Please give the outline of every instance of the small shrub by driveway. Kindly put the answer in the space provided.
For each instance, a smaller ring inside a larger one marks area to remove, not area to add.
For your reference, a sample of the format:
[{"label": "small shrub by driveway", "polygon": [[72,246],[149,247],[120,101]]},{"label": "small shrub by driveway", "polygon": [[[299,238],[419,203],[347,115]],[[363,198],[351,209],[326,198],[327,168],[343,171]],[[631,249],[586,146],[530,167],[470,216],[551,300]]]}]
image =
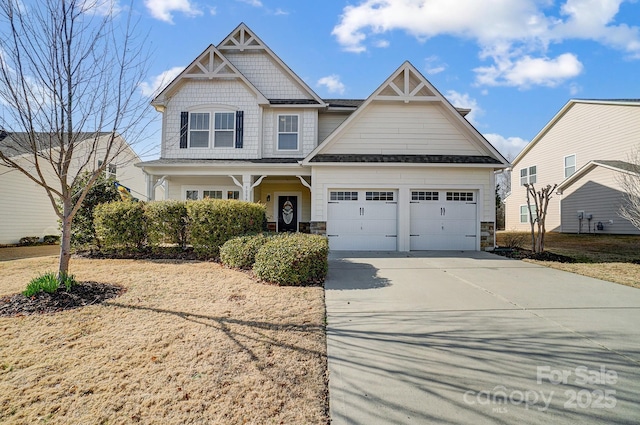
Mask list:
[{"label": "small shrub by driveway", "polygon": [[[88,423],[165,424],[327,424],[326,355],[323,290],[319,287],[281,287],[256,283],[245,274],[208,262],[101,260],[75,258],[70,269],[78,281],[103,282],[122,286],[128,290],[122,295],[104,303],[53,314],[0,318],[0,423],[17,424],[43,423],[52,424]],[[19,293],[36,272],[55,269],[56,256],[0,262],[0,296]]]}]

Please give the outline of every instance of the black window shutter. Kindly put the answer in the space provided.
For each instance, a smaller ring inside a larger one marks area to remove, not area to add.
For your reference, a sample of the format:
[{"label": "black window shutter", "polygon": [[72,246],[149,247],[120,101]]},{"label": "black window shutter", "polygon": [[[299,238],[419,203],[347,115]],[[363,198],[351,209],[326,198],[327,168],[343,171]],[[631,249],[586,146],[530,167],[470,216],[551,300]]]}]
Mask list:
[{"label": "black window shutter", "polygon": [[181,112],[180,135],[180,148],[187,148],[187,144],[188,126],[189,113],[187,112]]},{"label": "black window shutter", "polygon": [[237,111],[236,114],[236,134],[235,147],[238,148],[243,148],[243,120],[244,112],[242,111]]}]

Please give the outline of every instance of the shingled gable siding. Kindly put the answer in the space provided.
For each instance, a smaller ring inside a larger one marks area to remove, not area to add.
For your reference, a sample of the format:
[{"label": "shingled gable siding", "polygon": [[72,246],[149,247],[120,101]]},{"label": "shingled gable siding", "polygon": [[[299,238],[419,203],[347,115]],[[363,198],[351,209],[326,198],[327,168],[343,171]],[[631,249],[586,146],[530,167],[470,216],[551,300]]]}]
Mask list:
[{"label": "shingled gable siding", "polygon": [[[249,159],[258,158],[259,150],[259,118],[260,110],[256,102],[255,96],[243,83],[236,81],[210,81],[187,81],[168,103],[164,116],[165,121],[163,142],[162,157],[167,158],[181,158],[204,159],[214,157],[220,159]],[[222,148],[187,149],[180,149],[181,112],[190,111],[194,106],[203,107],[215,105],[217,111],[243,111],[243,146],[241,150],[234,147]]]},{"label": "shingled gable siding", "polygon": [[235,52],[222,50],[222,52],[225,56],[248,80],[252,82],[257,89],[267,98],[284,99],[310,99],[311,97],[296,84],[292,81],[290,77],[269,58],[266,52],[254,51]]}]

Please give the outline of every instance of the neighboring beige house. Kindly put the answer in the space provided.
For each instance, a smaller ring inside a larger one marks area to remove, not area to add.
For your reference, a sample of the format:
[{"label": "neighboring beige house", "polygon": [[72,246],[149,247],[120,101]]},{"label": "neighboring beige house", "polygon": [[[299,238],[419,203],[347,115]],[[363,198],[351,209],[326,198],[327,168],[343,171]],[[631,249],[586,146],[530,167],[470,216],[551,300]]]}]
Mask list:
[{"label": "neighboring beige house", "polygon": [[332,250],[476,250],[493,248],[495,219],[494,172],[509,166],[508,161],[463,117],[469,110],[456,110],[409,61],[404,63],[365,100],[322,99],[284,63],[246,25],[241,24],[216,46],[210,45],[151,102],[163,114],[161,159],[137,164],[149,175],[147,192],[151,198],[161,186],[167,199],[199,199],[204,198],[239,199],[264,203],[267,208],[269,229],[277,231],[300,231],[327,235]]},{"label": "neighboring beige house", "polygon": [[[44,189],[28,178],[22,172],[0,164],[0,244],[16,244],[23,236],[34,236],[56,235],[60,233],[57,216],[49,199]],[[140,161],[139,157],[123,139],[118,138],[122,146],[122,152],[118,155],[117,160],[108,164],[106,172],[110,175],[114,175],[120,183],[131,189],[133,196],[146,201],[146,186],[144,173],[138,168],[133,165]],[[26,167],[30,167],[30,154],[25,153],[14,140],[21,137],[21,133],[12,133],[0,132],[0,149]],[[88,139],[76,145],[77,150],[72,168],[72,173],[76,173],[82,162],[89,161],[88,169],[94,169],[98,166],[96,156],[89,154],[92,141]],[[104,138],[98,138],[98,154],[104,149],[103,144]],[[47,169],[43,165],[43,172],[55,179],[52,174],[53,169]]]},{"label": "neighboring beige house", "polygon": [[628,162],[634,149],[640,148],[640,100],[575,100],[570,100],[514,160],[512,166],[511,192],[506,199],[506,230],[530,230],[524,183],[533,182],[537,188],[551,184],[560,184],[549,204],[546,228],[551,231],[578,233],[640,234],[639,230],[617,215],[624,195],[618,182],[621,173],[629,173],[632,168]]}]

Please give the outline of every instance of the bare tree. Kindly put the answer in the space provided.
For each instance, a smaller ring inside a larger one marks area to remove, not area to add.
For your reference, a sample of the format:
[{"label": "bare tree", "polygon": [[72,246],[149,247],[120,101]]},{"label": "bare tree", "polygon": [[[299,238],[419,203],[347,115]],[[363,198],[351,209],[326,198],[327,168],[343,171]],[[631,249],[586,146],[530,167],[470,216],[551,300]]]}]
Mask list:
[{"label": "bare tree", "polygon": [[620,173],[617,179],[624,192],[623,201],[620,207],[619,215],[630,222],[635,228],[640,229],[640,148],[636,148],[629,156],[629,161],[626,165],[628,168],[625,173]]},{"label": "bare tree", "polygon": [[[0,126],[3,138],[0,151],[0,163],[20,171],[28,178],[43,188],[62,224],[59,275],[67,273],[69,268],[71,224],[88,191],[101,173],[126,148],[122,138],[134,143],[141,135],[147,124],[148,102],[138,92],[139,85],[145,77],[148,66],[148,56],[144,50],[144,38],[139,38],[135,25],[131,19],[131,11],[114,10],[113,0],[42,0],[35,2],[4,0],[0,4]],[[90,177],[78,196],[73,196],[72,187],[86,170]]]},{"label": "bare tree", "polygon": [[[545,224],[549,202],[558,184],[548,185],[537,191],[533,183],[528,183],[523,186],[525,186],[527,191],[527,203],[529,214],[531,230],[532,246],[532,252],[537,253],[544,252],[544,246],[546,230]],[[530,202],[533,198],[533,204]],[[537,233],[536,231],[537,224]]]}]

